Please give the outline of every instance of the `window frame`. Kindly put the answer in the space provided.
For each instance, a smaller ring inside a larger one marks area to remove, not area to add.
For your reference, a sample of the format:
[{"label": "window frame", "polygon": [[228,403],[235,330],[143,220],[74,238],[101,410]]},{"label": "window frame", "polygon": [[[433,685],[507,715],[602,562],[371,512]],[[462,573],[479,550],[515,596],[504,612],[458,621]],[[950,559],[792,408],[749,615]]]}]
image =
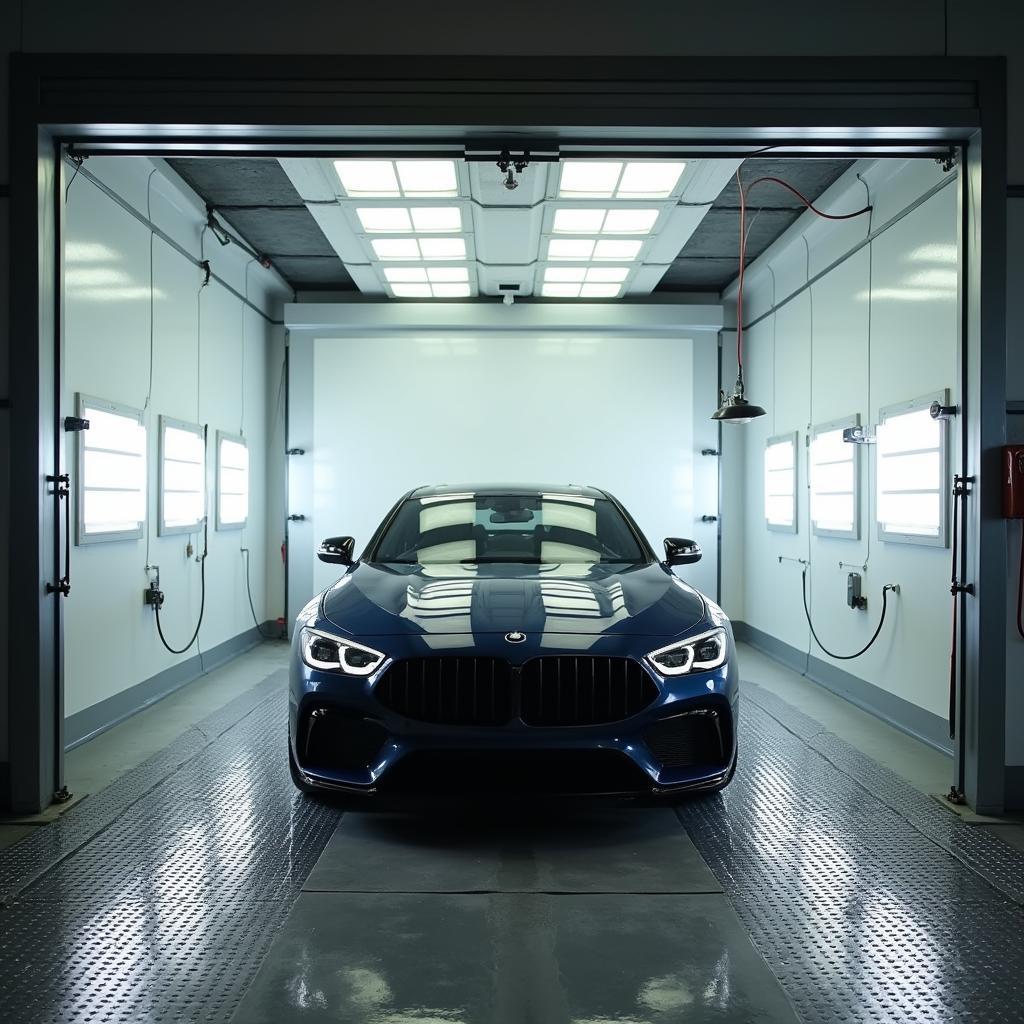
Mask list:
[{"label": "window frame", "polygon": [[[792,431],[766,438],[762,458],[763,487],[762,491],[763,513],[765,524],[768,530],[775,532],[798,534],[799,450],[800,431]],[[793,452],[793,493],[792,498],[793,520],[790,525],[772,523],[769,519],[764,501],[767,496],[767,469],[765,465],[765,455],[770,447],[785,443],[791,444]]]},{"label": "window frame", "polygon": [[136,529],[110,532],[91,532],[87,529],[84,518],[85,468],[85,454],[87,446],[87,430],[79,431],[77,437],[75,462],[76,466],[75,498],[76,504],[75,545],[80,546],[88,544],[141,539],[144,535],[149,509],[148,472],[149,434],[144,411],[132,406],[76,391],[76,413],[79,418],[86,418],[84,414],[87,408],[97,409],[135,420],[144,432],[143,458],[143,518]]},{"label": "window frame", "polygon": [[[247,440],[243,435],[217,429],[215,433],[215,531],[242,530],[246,528],[248,520],[251,473],[251,466],[250,451]],[[221,487],[222,481],[221,444],[222,440],[238,443],[244,446],[247,454],[247,491],[246,514],[244,519],[238,522],[224,522],[221,517]]]},{"label": "window frame", "polygon": [[[878,515],[881,481],[880,449],[877,444],[873,446],[876,450],[874,510],[878,539],[883,542],[911,544],[944,548],[949,544],[950,491],[949,440],[947,420],[938,419],[939,433],[939,460],[940,472],[939,491],[940,507],[938,535],[934,537],[888,530],[884,526]],[[942,405],[949,405],[949,389],[944,389],[917,398],[896,403],[880,408],[876,432],[889,417],[928,409],[936,400]]]},{"label": "window frame", "polygon": [[858,455],[859,445],[850,443],[849,446],[852,451],[853,477],[853,509],[852,526],[850,530],[841,530],[818,526],[814,518],[814,469],[815,465],[813,453],[815,439],[822,434],[862,425],[859,412],[849,416],[822,423],[811,427],[808,446],[808,514],[812,535],[842,539],[859,540],[861,536],[861,461]]},{"label": "window frame", "polygon": [[[158,537],[195,533],[200,530],[207,515],[207,481],[208,461],[206,427],[202,424],[178,419],[161,414],[158,418],[158,492],[157,533]],[[164,461],[165,433],[167,427],[182,430],[196,435],[203,441],[202,501],[203,513],[197,522],[172,526],[167,526],[164,521],[164,501],[165,497],[164,476]]]}]

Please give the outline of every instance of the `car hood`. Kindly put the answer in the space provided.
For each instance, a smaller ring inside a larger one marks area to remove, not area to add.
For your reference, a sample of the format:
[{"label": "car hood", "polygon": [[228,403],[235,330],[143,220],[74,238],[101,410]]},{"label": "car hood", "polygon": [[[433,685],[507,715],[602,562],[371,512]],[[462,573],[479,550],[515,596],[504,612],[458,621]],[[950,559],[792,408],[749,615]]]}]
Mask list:
[{"label": "car hood", "polygon": [[508,632],[586,634],[625,634],[672,637],[693,627],[704,617],[705,607],[701,595],[660,565],[520,565],[516,564],[458,565],[404,565],[359,563],[324,593],[322,615],[346,635],[380,636],[404,634],[475,634]]}]

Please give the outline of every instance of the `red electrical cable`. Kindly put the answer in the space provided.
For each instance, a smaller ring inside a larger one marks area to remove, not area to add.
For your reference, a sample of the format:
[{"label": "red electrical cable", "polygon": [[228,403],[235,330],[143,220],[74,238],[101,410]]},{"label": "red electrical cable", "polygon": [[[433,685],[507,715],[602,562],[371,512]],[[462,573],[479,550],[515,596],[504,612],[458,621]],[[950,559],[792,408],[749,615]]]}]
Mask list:
[{"label": "red electrical cable", "polygon": [[868,205],[856,211],[845,214],[830,214],[820,210],[797,189],[782,179],[772,176],[763,176],[754,180],[744,189],[740,175],[740,169],[737,167],[736,178],[740,202],[740,213],[739,272],[737,284],[737,360],[739,376],[742,376],[743,360],[742,336],[743,332],[743,290],[745,270],[746,239],[746,195],[756,185],[766,182],[772,182],[786,189],[796,196],[809,211],[824,219],[839,221],[855,218],[871,211],[872,206]]}]

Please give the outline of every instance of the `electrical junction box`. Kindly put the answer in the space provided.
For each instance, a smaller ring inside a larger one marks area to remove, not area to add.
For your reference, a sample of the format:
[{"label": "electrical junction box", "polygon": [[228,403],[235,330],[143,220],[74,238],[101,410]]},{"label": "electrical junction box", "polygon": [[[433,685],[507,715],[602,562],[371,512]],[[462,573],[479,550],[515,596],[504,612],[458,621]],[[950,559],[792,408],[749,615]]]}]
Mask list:
[{"label": "electrical junction box", "polygon": [[1016,445],[1003,447],[1003,514],[1005,518],[1024,518],[1024,445]]},{"label": "electrical junction box", "polygon": [[852,572],[848,574],[847,587],[847,600],[848,606],[852,609],[866,609],[867,605],[867,598],[862,595],[862,578],[860,573]]}]

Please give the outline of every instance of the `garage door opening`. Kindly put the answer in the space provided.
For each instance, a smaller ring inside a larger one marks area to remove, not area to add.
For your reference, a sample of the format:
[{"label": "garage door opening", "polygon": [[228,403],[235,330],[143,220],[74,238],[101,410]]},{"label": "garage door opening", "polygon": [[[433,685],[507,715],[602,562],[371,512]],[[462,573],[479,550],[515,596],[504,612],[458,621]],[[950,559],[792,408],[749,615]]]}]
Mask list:
[{"label": "garage door opening", "polygon": [[[949,603],[944,593],[954,527],[949,494],[962,455],[956,422],[928,411],[959,406],[959,181],[955,162],[923,158],[720,157],[554,158],[504,153],[460,159],[80,156],[73,149],[64,159],[64,409],[91,425],[65,437],[73,479],[75,589],[65,617],[65,743],[70,749],[265,639],[290,635],[294,616],[341,573],[316,557],[324,537],[352,535],[358,554],[399,496],[421,485],[530,482],[604,487],[623,502],[656,552],[666,536],[698,543],[703,559],[674,571],[731,615],[738,638],[941,751],[950,746]],[[739,376],[760,414],[744,424],[713,418]],[[735,331],[742,265],[743,333]]]}]

